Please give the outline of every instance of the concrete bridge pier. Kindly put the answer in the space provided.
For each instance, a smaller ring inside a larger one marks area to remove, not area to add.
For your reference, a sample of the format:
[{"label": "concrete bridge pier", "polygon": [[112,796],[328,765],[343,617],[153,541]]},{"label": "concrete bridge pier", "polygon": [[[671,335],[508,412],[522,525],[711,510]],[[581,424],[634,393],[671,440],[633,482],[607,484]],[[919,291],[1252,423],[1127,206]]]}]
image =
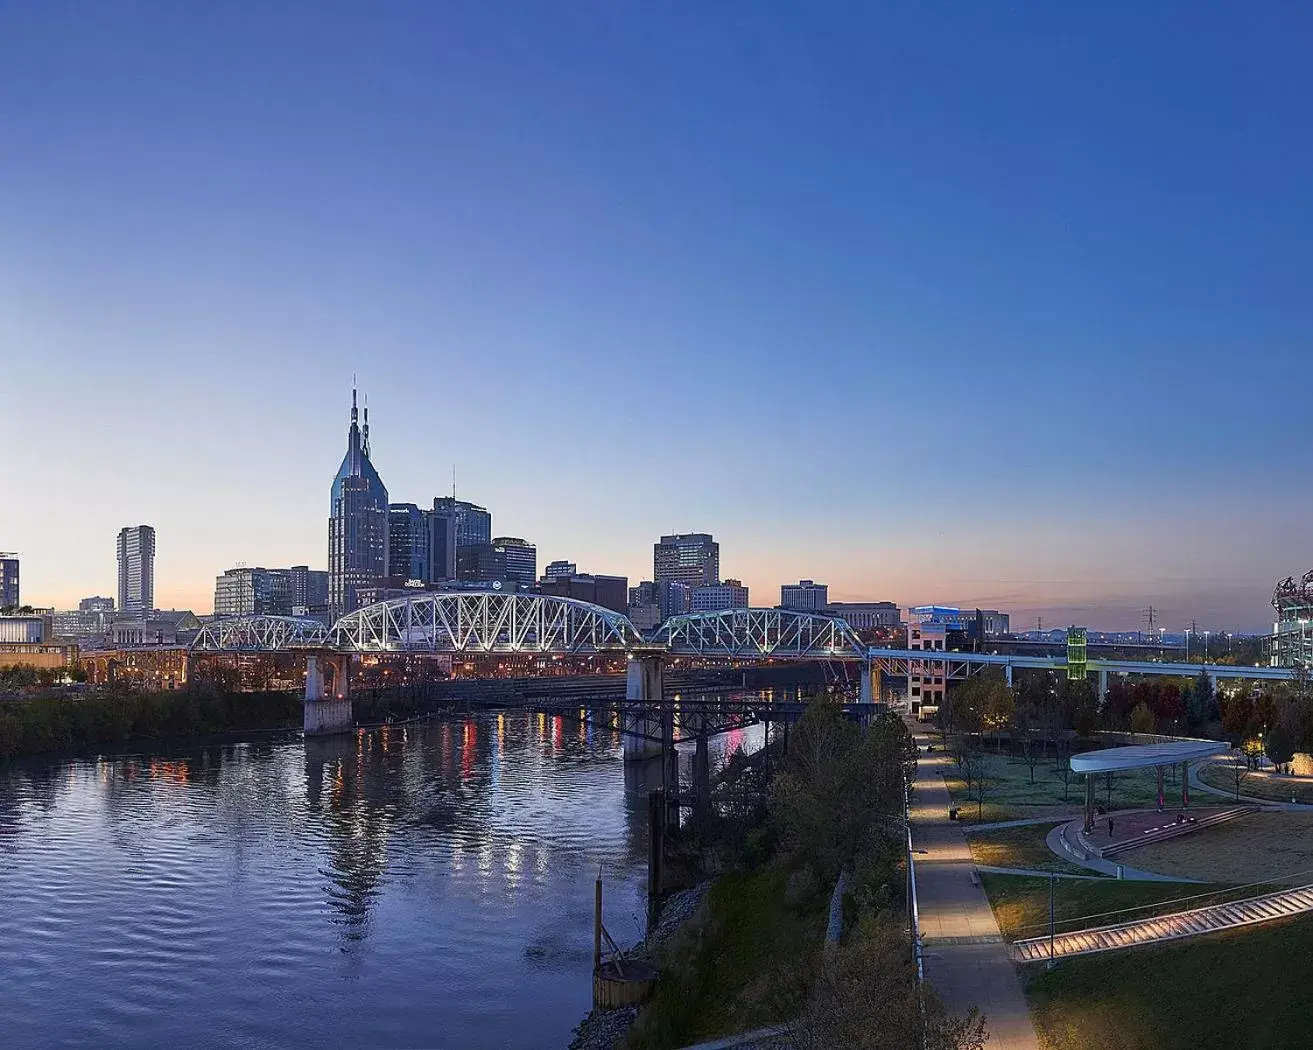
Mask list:
[{"label": "concrete bridge pier", "polygon": [[328,659],[328,666],[332,673],[332,689],[326,690],[323,672],[319,665],[319,658],[313,654],[307,657],[306,687],[303,705],[303,731],[308,736],[350,732],[355,728],[349,689],[349,655],[344,654]]},{"label": "concrete bridge pier", "polygon": [[873,702],[873,694],[872,683],[873,679],[871,662],[868,660],[862,665],[861,672],[859,700],[861,703],[868,704]]},{"label": "concrete bridge pier", "polygon": [[661,705],[663,698],[663,671],[662,658],[658,655],[631,656],[628,663],[626,697],[628,704],[622,715],[622,748],[624,761],[641,761],[662,756],[663,731]]}]

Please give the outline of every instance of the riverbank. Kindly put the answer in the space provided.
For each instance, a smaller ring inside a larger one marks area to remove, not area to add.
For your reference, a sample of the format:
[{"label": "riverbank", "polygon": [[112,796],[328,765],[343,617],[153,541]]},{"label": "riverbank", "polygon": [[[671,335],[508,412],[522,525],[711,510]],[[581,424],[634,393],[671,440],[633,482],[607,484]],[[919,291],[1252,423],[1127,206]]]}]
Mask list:
[{"label": "riverbank", "polygon": [[105,747],[117,751],[134,744],[189,740],[219,734],[296,729],[302,723],[301,700],[296,694],[277,692],[227,692],[212,686],[197,685],[174,691],[148,692],[125,690],[68,693],[52,692],[28,698],[0,701],[0,759],[45,757],[52,758]]},{"label": "riverbank", "polygon": [[876,718],[866,728],[847,721],[835,704],[818,699],[792,730],[788,750],[780,755],[777,774],[751,820],[737,827],[736,848],[723,852],[724,871],[692,906],[689,898],[674,897],[676,924],[663,912],[655,951],[644,945],[661,973],[653,997],[639,1010],[592,1016],[577,1030],[573,1050],[665,1050],[741,1036],[798,1045],[852,1048],[931,1045],[946,1048],[982,1047],[983,1033],[977,1017],[948,1018],[932,992],[922,995],[912,957],[905,890],[904,784],[915,768],[915,748],[906,727],[895,716]]}]

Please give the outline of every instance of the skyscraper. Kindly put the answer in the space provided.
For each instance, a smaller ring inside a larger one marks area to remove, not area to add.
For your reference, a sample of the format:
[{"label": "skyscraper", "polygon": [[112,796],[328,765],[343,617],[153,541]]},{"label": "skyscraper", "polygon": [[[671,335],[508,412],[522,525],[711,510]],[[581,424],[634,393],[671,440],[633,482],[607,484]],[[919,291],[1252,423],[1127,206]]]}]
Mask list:
[{"label": "skyscraper", "polygon": [[[470,568],[478,559],[468,554],[462,561],[460,552],[468,548],[487,546],[492,543],[490,512],[484,507],[452,497],[437,497],[433,503],[433,519],[447,519],[451,525],[435,525],[433,558],[436,566],[440,560],[443,566],[449,566],[451,571],[440,578],[478,579],[479,575],[470,575]],[[449,539],[455,540],[448,557],[439,558],[439,553],[447,555],[445,546]],[[440,544],[445,548],[440,552],[436,549]],[[465,570],[460,569],[463,562]]]},{"label": "skyscraper", "polygon": [[122,613],[141,615],[154,609],[154,576],[153,567],[156,543],[155,530],[147,524],[133,527],[124,527],[119,531],[117,545],[118,577],[118,608]]},{"label": "skyscraper", "polygon": [[329,605],[334,619],[359,607],[357,590],[388,574],[388,492],[370,459],[368,407],[365,411],[363,434],[358,422],[356,392],[353,388],[347,451],[332,484],[329,526]]},{"label": "skyscraper", "polygon": [[669,580],[684,583],[691,587],[708,586],[719,583],[719,545],[710,534],[676,534],[663,536],[654,547],[654,581],[658,583]]},{"label": "skyscraper", "polygon": [[432,512],[424,510],[412,503],[392,503],[389,507],[388,576],[408,580],[418,580],[427,582],[432,578],[431,567],[431,542],[429,518]]},{"label": "skyscraper", "polygon": [[11,553],[0,552],[0,609],[11,607],[17,607],[20,603],[19,572],[19,561],[16,555]]}]

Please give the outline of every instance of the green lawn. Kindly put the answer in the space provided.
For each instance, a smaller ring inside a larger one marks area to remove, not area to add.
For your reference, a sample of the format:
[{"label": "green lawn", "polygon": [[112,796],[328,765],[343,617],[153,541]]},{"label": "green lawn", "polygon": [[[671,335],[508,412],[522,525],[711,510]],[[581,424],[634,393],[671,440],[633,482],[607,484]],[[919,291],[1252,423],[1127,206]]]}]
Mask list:
[{"label": "green lawn", "polygon": [[[1084,803],[1084,779],[1072,774],[1065,785],[1060,771],[1056,769],[1052,757],[1037,764],[1033,772],[1025,762],[1007,754],[992,754],[987,751],[987,777],[982,815],[978,817],[978,802],[973,798],[968,800],[965,782],[951,764],[945,771],[945,783],[965,820],[987,822],[1076,813]],[[1155,804],[1157,797],[1156,773],[1152,770],[1114,773],[1111,795],[1112,808],[1137,808]],[[1106,777],[1096,778],[1096,799],[1100,805],[1108,804],[1109,795]],[[1179,780],[1173,781],[1169,778],[1165,789],[1169,795],[1180,790]]]},{"label": "green lawn", "polygon": [[[1302,803],[1313,804],[1313,778],[1277,776],[1267,773],[1259,774],[1255,773],[1245,777],[1241,783],[1240,790],[1241,795],[1290,803],[1292,798]],[[1213,762],[1199,769],[1199,779],[1212,787],[1231,793],[1235,790],[1235,779],[1229,763]]]},{"label": "green lawn", "polygon": [[971,832],[966,837],[976,864],[1004,867],[1022,868],[1087,875],[1094,873],[1054,854],[1046,844],[1046,837],[1054,825],[1046,823],[1009,828]]},{"label": "green lawn", "polygon": [[[1056,879],[1054,883],[1057,931],[1087,928],[1145,917],[1151,913],[1150,906],[1202,894],[1216,894],[1216,897],[1194,900],[1163,910],[1180,910],[1218,902],[1228,890],[1226,886],[1179,883],[1146,882],[1114,879],[1088,880]],[[1048,878],[981,873],[981,879],[1002,932],[1007,939],[1041,936],[1046,932],[1049,915],[1049,882]],[[1124,914],[1104,915],[1129,908],[1145,909]]]},{"label": "green lawn", "polygon": [[1202,936],[1157,947],[1106,953],[1061,961],[1052,972],[1035,966],[1026,970],[1027,990],[1042,1045],[1047,1050],[1201,1050],[1208,1047],[1260,1047],[1266,1050],[1292,1050],[1313,1044],[1308,1012],[1313,995],[1313,917],[1302,917],[1249,929]]}]

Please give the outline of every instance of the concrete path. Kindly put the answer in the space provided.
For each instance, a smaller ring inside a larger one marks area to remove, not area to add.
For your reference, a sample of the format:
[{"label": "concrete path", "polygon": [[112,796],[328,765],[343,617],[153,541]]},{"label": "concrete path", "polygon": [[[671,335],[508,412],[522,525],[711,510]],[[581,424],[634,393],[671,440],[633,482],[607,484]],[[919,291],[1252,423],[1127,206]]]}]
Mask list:
[{"label": "concrete path", "polygon": [[912,805],[913,845],[922,852],[916,855],[917,890],[926,974],[950,1013],[963,1014],[975,1005],[983,1013],[989,1030],[988,1050],[1038,1050],[1038,1043],[1021,985],[986,895],[978,883],[970,851],[959,824],[948,820],[950,797],[941,775],[950,759],[940,752],[924,754],[927,737],[912,725],[921,749]]},{"label": "concrete path", "polygon": [[[1284,802],[1241,794],[1239,798],[1239,803],[1255,804],[1268,809],[1284,811],[1296,811],[1308,813],[1313,807],[1304,803]],[[1191,790],[1222,797],[1234,803],[1236,799],[1235,792],[1217,788],[1202,781],[1199,777],[1199,769],[1194,765],[1190,765],[1189,772]]]},{"label": "concrete path", "polygon": [[1054,823],[1064,823],[1074,815],[1074,811],[1054,816],[1036,817],[988,823],[963,823],[963,831],[967,834],[980,833],[1017,827],[1030,826]]},{"label": "concrete path", "polygon": [[1096,874],[1082,874],[1022,868],[1003,867],[977,864],[975,869],[979,872],[986,873],[1047,878],[1051,876],[1061,879],[1108,881],[1105,876]]},{"label": "concrete path", "polygon": [[[1083,818],[1055,827],[1045,839],[1050,850],[1067,862],[1081,866],[1105,876],[1117,877],[1119,863],[1091,855],[1084,858],[1071,848],[1063,833],[1071,826],[1083,822]],[[1131,881],[1167,882],[1180,883],[1197,883],[1199,880],[1164,875],[1122,864],[1121,879]]]}]

